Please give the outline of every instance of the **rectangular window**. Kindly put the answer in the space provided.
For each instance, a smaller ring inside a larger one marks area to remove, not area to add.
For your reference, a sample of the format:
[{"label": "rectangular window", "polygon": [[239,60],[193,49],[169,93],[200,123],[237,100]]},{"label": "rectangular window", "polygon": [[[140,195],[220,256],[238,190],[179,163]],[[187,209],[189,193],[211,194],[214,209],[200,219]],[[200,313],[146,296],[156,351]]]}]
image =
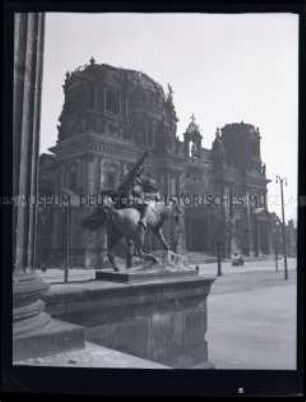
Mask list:
[{"label": "rectangular window", "polygon": [[107,188],[110,189],[114,189],[115,187],[115,174],[111,172],[109,174],[108,172],[107,183]]},{"label": "rectangular window", "polygon": [[103,111],[104,105],[104,89],[102,87],[98,87],[96,90],[97,101],[96,99],[98,110]]},{"label": "rectangular window", "polygon": [[153,147],[153,124],[152,120],[148,120],[148,145],[151,147]]},{"label": "rectangular window", "polygon": [[170,195],[173,196],[178,195],[176,194],[177,190],[177,186],[176,179],[175,177],[171,177],[170,180]]},{"label": "rectangular window", "polygon": [[91,83],[87,88],[88,101],[88,105],[90,108],[94,108],[96,103],[96,87]]},{"label": "rectangular window", "polygon": [[118,114],[120,111],[120,95],[118,91],[111,89],[106,89],[105,96],[105,110],[110,113],[114,114]]},{"label": "rectangular window", "polygon": [[71,190],[75,190],[77,186],[77,173],[75,169],[73,169],[70,171],[69,182],[69,186]]}]

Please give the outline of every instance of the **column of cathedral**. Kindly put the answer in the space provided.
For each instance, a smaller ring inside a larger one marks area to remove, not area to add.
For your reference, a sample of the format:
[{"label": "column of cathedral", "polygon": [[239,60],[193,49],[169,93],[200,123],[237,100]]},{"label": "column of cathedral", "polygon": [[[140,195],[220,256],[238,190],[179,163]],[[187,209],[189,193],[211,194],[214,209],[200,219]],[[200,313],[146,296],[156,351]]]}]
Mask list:
[{"label": "column of cathedral", "polygon": [[88,162],[86,156],[82,156],[81,160],[80,160],[82,175],[82,180],[81,178],[82,186],[82,191],[84,195],[88,194]]},{"label": "column of cathedral", "polygon": [[248,245],[249,255],[252,256],[254,255],[254,243],[252,233],[252,223],[250,199],[250,193],[248,190],[246,194],[247,198],[246,200],[247,204],[246,206],[247,210],[246,212],[247,224],[247,233]]}]

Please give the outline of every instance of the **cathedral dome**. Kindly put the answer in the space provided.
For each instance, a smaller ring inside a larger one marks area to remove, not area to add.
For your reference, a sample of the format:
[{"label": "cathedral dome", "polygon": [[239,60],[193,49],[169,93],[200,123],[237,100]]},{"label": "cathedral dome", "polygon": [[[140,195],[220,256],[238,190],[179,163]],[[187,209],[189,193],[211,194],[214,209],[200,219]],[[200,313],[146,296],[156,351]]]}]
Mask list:
[{"label": "cathedral dome", "polygon": [[172,102],[172,92],[166,96],[162,86],[146,74],[140,71],[116,67],[106,64],[99,64],[92,58],[88,64],[79,67],[73,71],[66,73],[66,78],[63,87],[65,95],[64,105],[59,121],[59,140],[90,132],[98,133],[131,141],[145,147],[163,149],[167,146],[172,149],[176,133],[176,125],[177,119],[174,106]]},{"label": "cathedral dome", "polygon": [[80,66],[70,73],[66,73],[66,80],[65,84],[68,86],[78,81],[97,79],[98,80],[106,80],[109,82],[118,80],[131,90],[134,89],[140,89],[154,93],[162,100],[165,100],[165,94],[162,86],[146,74],[140,71],[116,67],[106,64],[96,64],[95,60],[91,59],[89,64],[87,64]]}]

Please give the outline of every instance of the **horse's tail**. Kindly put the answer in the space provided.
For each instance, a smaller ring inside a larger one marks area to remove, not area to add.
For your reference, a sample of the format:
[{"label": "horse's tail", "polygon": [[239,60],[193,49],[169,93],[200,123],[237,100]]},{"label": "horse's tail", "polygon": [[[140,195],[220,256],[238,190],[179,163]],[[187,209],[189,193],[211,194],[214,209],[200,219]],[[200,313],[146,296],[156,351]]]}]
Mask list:
[{"label": "horse's tail", "polygon": [[83,218],[81,221],[81,226],[91,231],[95,231],[102,227],[106,222],[109,211],[110,210],[106,207],[99,207],[92,213],[87,217]]}]

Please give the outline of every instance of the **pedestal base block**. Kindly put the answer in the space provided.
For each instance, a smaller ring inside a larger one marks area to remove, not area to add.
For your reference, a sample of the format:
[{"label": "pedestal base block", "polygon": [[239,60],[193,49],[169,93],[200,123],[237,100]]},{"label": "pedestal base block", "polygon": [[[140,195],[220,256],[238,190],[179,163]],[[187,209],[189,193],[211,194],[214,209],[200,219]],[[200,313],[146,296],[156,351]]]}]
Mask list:
[{"label": "pedestal base block", "polygon": [[194,277],[198,275],[197,269],[179,270],[160,269],[152,270],[154,269],[148,270],[132,269],[119,272],[116,272],[111,269],[111,270],[96,271],[96,279],[121,283],[131,283],[146,282],[154,280],[171,279],[180,279],[185,278]]}]

